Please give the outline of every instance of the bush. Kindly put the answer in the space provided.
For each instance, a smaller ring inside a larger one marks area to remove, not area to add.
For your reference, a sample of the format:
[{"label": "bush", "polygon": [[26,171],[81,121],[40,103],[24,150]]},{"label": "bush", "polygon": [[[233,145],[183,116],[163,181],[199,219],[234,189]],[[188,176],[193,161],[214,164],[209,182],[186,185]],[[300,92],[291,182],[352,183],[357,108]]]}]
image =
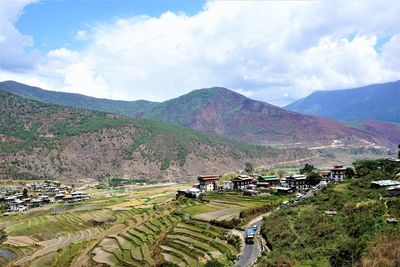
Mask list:
[{"label": "bush", "polygon": [[205,265],[205,267],[224,267],[224,264],[220,262],[216,259],[210,259],[212,260],[208,260]]}]

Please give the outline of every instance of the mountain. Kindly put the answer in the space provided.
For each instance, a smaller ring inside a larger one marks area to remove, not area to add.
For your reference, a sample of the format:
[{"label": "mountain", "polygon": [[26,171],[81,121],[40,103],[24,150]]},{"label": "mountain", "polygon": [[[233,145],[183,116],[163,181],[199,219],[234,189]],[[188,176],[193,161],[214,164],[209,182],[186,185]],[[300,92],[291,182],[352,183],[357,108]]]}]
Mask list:
[{"label": "mountain", "polygon": [[305,114],[312,114],[346,121],[367,120],[376,120],[400,123],[400,81],[386,83],[371,85],[352,89],[328,91],[317,91],[306,97],[286,106],[285,108],[297,112]]},{"label": "mountain", "polygon": [[87,109],[92,110],[105,112],[128,116],[132,117],[136,114],[158,103],[143,100],[131,101],[125,101],[95,98],[79,94],[50,91],[16,82],[14,81],[4,81],[0,83],[0,89],[22,97],[47,103]]},{"label": "mountain", "polygon": [[243,168],[245,162],[252,162],[256,166],[265,166],[283,161],[293,161],[314,156],[306,149],[276,149],[271,147],[251,145],[161,122],[130,118],[111,114],[49,104],[23,98],[0,90],[0,178],[48,178],[67,179],[89,177],[120,176],[137,177],[152,180],[175,180],[192,178],[198,175],[214,173],[221,174],[226,172]]},{"label": "mountain", "polygon": [[280,108],[261,101],[256,101],[225,88],[217,87],[195,90],[185,95],[161,103],[137,101],[118,101],[103,99],[99,99],[73,94],[53,92],[9,81],[0,83],[0,88],[27,98],[63,105],[77,107],[82,107],[94,110],[111,112],[117,114],[140,118],[162,121],[198,130],[216,135],[229,137],[241,141],[263,144],[275,144],[287,146],[306,146],[310,147],[330,145],[338,142],[348,145],[364,143],[375,144],[392,147],[392,143],[376,133],[370,132],[355,128],[341,122],[321,117],[305,115]]},{"label": "mountain", "polygon": [[394,144],[400,144],[400,125],[398,124],[386,122],[370,120],[367,120],[363,121],[359,121],[353,124],[355,125],[353,126],[364,131],[367,131],[380,136],[385,139]]},{"label": "mountain", "polygon": [[292,144],[312,146],[321,145],[328,145],[339,140],[346,143],[357,143],[361,140],[391,146],[390,142],[373,133],[351,127],[341,122],[315,116],[310,116],[286,110],[263,102],[252,100],[242,95],[225,88],[216,87],[205,89],[196,90],[177,98],[155,105],[141,113],[143,117],[155,120],[159,120],[218,135],[225,136],[243,141],[258,143]]}]

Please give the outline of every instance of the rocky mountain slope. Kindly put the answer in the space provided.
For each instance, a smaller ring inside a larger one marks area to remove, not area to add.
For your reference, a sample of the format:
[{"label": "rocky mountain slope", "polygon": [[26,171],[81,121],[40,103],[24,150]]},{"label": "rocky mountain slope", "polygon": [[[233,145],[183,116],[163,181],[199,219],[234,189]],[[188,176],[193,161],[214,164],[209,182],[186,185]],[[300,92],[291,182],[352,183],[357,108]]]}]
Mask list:
[{"label": "rocky mountain slope", "polygon": [[250,161],[257,166],[264,166],[281,161],[296,160],[313,156],[307,149],[288,149],[280,150],[268,147],[251,145],[160,122],[129,118],[110,114],[48,104],[22,98],[0,90],[0,178],[30,178],[35,177],[74,178],[108,176],[121,176],[147,178],[155,180],[177,180],[183,178],[192,178],[200,174],[215,173],[221,174],[233,170],[243,168],[245,162]]},{"label": "rocky mountain slope", "polygon": [[250,142],[268,144],[293,144],[310,146],[331,144],[337,140],[350,144],[363,140],[378,144],[392,146],[391,142],[376,134],[351,127],[341,122],[315,116],[310,116],[290,111],[259,101],[252,100],[240,94],[224,88],[211,88],[197,90],[185,95],[154,106],[140,114],[143,117],[177,124],[194,129],[200,130],[219,135],[226,136],[239,140]]},{"label": "rocky mountain slope", "polygon": [[378,120],[392,122],[400,122],[400,81],[387,83],[370,85],[353,89],[326,91],[318,91],[285,107],[287,109],[305,114],[312,114],[346,121],[365,120]]},{"label": "rocky mountain slope", "polygon": [[380,136],[385,139],[394,144],[399,143],[400,145],[400,125],[398,124],[386,122],[370,120],[364,120],[366,121],[361,121],[354,123],[355,127],[364,131],[367,131],[373,134]]},{"label": "rocky mountain slope", "polygon": [[108,111],[119,114],[167,122],[213,134],[232,138],[237,140],[262,144],[282,144],[292,146],[314,146],[329,145],[338,141],[350,145],[363,143],[374,144],[393,148],[392,140],[387,140],[380,134],[355,128],[343,123],[333,120],[316,116],[305,115],[280,108],[261,101],[255,101],[228,89],[219,87],[195,90],[183,96],[160,103],[138,101],[128,102],[89,98],[79,95],[47,91],[13,82],[0,82],[0,89],[6,90],[24,97],[52,103],[85,108],[102,111]]}]

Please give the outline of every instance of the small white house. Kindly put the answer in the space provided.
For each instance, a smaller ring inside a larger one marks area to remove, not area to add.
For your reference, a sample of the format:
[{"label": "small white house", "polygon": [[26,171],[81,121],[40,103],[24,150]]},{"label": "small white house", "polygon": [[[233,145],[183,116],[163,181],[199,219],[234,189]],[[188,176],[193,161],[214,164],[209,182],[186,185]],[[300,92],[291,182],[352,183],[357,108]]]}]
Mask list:
[{"label": "small white house", "polygon": [[233,183],[230,181],[224,181],[222,185],[222,189],[225,190],[233,190]]}]

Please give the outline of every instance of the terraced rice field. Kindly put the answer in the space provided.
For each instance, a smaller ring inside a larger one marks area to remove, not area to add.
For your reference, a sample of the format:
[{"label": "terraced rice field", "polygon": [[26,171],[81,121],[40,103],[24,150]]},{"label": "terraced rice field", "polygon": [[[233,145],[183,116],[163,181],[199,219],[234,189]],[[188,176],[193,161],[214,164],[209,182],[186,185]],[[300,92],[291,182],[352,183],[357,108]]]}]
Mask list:
[{"label": "terraced rice field", "polygon": [[241,194],[234,192],[210,192],[203,197],[209,202],[185,208],[184,211],[192,215],[194,219],[205,221],[217,220],[218,221],[224,220],[228,220],[239,216],[240,211],[252,208],[263,205],[267,203],[280,202],[284,201],[288,197],[282,196],[261,195],[259,196],[245,196]]},{"label": "terraced rice field", "polygon": [[[22,265],[33,261],[39,263],[50,259],[55,259],[55,255],[48,256],[70,245],[80,243],[98,238],[103,231],[113,225],[122,224],[135,219],[142,210],[125,208],[113,210],[107,209],[87,211],[70,212],[42,215],[30,218],[26,218],[15,224],[11,224],[3,230],[8,234],[9,240],[4,244],[0,246],[0,267],[12,262],[16,265]],[[107,223],[96,226],[92,225],[92,221],[109,222],[113,224]],[[31,242],[21,242],[28,239]]]},{"label": "terraced rice field", "polygon": [[35,247],[20,247],[4,246],[0,248],[0,266],[5,266],[11,262],[15,261],[16,259],[24,257],[30,255],[35,251]]},{"label": "terraced rice field", "polygon": [[47,240],[56,238],[65,235],[69,233],[86,229],[90,220],[99,220],[114,221],[115,218],[110,210],[98,210],[94,211],[86,212],[62,213],[53,215],[44,215],[28,218],[18,223],[8,226],[4,231],[10,236],[33,236],[39,240]]},{"label": "terraced rice field", "polygon": [[229,255],[236,255],[238,252],[236,248],[226,243],[225,241],[221,240],[221,233],[219,229],[215,227],[206,227],[184,223],[179,223],[170,234],[166,237],[161,246],[161,254],[163,255],[164,261],[181,266],[198,266],[203,264],[213,258],[225,258],[224,261],[228,261]]},{"label": "terraced rice field", "polygon": [[180,217],[170,214],[159,214],[149,211],[136,216],[134,218],[135,223],[128,229],[116,235],[110,235],[103,239],[99,244],[92,252],[94,262],[112,266],[155,266],[155,256],[152,252],[155,244],[163,233],[170,230],[180,221]]}]

